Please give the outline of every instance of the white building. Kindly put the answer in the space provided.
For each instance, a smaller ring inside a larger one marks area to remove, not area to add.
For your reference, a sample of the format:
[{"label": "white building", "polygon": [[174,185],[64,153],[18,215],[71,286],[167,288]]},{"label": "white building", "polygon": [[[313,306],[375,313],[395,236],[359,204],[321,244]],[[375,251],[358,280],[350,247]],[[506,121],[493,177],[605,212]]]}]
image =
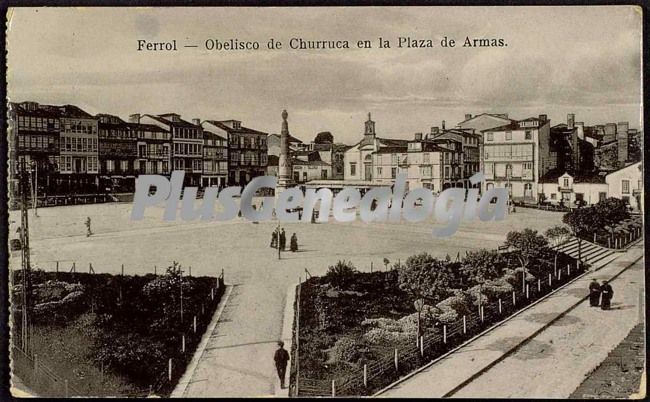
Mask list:
[{"label": "white building", "polygon": [[621,199],[627,202],[632,210],[639,211],[643,210],[643,175],[641,161],[604,175],[591,175],[580,176],[565,172],[561,174],[556,171],[549,172],[541,178],[538,187],[538,191],[544,200],[556,205],[562,204],[567,207],[576,207],[580,202],[590,206],[610,197]]},{"label": "white building", "polygon": [[550,158],[550,122],[544,114],[537,118],[533,117],[513,122],[500,127],[483,130],[483,146],[481,152],[481,170],[486,177],[481,191],[485,191],[493,187],[507,187],[511,196],[514,201],[536,203],[538,199],[537,187],[540,177],[556,166]]}]

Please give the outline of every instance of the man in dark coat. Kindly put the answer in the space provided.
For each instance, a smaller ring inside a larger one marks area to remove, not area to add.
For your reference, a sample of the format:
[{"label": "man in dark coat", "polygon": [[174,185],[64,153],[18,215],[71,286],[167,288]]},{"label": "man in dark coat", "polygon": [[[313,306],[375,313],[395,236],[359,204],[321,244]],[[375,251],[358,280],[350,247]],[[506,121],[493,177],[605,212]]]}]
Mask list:
[{"label": "man in dark coat", "polygon": [[273,231],[272,236],[272,238],[270,246],[272,248],[276,248],[277,246],[278,239],[278,235],[277,231]]},{"label": "man in dark coat", "polygon": [[293,233],[290,240],[290,251],[294,252],[298,251],[298,242],[296,233]]},{"label": "man in dark coat", "polygon": [[284,229],[282,229],[279,236],[279,242],[280,248],[283,252],[285,250],[286,244],[286,235]]},{"label": "man in dark coat", "polygon": [[278,348],[275,352],[274,357],[275,364],[277,371],[281,384],[281,389],[284,389],[285,387],[284,383],[287,364],[289,360],[289,355],[287,351],[283,347],[285,342],[282,341],[278,341]]},{"label": "man in dark coat", "polygon": [[601,308],[604,310],[608,310],[610,307],[612,298],[614,293],[612,288],[611,285],[609,285],[608,281],[604,280],[601,286]]},{"label": "man in dark coat", "polygon": [[599,306],[601,292],[601,288],[596,279],[594,278],[590,284],[589,286],[590,296],[589,294],[590,305],[591,307],[595,307]]}]

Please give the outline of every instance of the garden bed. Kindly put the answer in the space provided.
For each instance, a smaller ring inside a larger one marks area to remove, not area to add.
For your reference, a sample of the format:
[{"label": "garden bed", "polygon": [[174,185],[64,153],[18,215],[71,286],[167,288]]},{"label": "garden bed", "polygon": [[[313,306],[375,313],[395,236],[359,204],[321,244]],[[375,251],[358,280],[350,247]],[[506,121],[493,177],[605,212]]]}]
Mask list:
[{"label": "garden bed", "polygon": [[[212,317],[224,290],[223,278],[181,276],[181,267],[175,264],[163,275],[128,276],[86,273],[62,273],[33,271],[31,275],[31,306],[29,340],[25,353],[21,340],[22,294],[22,275],[17,271],[12,290],[13,311],[12,344],[13,371],[28,387],[41,396],[146,396],[150,394],[168,396],[184,371]],[[171,381],[169,375],[170,358],[172,363]],[[182,320],[181,315],[181,277],[182,281]]]},{"label": "garden bed", "polygon": [[[583,273],[586,266],[576,269],[576,260],[559,252],[555,265],[555,254],[545,248],[539,255],[539,260],[530,260],[525,283],[516,253],[500,253],[484,250],[478,251],[459,261],[437,260],[425,254],[411,257],[403,264],[387,271],[364,273],[354,271],[350,265],[342,262],[331,268],[326,276],[311,278],[299,286],[299,304],[298,342],[293,342],[292,357],[298,353],[299,363],[292,365],[291,388],[293,396],[323,396],[327,395],[346,396],[370,395],[403,376],[422,366]],[[447,272],[446,276],[437,278],[441,287],[437,292],[430,293],[420,312],[420,341],[417,340],[418,316],[413,294],[405,277],[409,267],[423,263],[433,266],[432,272]],[[483,279],[477,283],[476,272],[468,268],[482,259],[490,259],[496,264],[491,274],[481,273]]]}]

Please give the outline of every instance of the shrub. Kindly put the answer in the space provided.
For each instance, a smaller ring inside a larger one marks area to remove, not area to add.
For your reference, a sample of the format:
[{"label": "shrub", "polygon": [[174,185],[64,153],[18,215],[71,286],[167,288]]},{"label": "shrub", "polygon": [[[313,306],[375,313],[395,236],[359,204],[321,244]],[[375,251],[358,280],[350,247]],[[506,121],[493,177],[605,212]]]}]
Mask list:
[{"label": "shrub", "polygon": [[352,282],[354,275],[357,271],[353,264],[351,262],[343,261],[339,260],[334,266],[330,266],[325,276],[326,281],[333,286],[341,289],[346,288],[348,284]]}]

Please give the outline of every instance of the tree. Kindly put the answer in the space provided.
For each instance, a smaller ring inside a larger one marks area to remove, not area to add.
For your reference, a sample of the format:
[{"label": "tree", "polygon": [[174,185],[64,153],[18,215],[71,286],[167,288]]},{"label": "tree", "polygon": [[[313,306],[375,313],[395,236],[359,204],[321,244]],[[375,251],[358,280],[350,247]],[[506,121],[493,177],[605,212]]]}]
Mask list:
[{"label": "tree", "polygon": [[612,225],[629,218],[629,214],[627,210],[627,203],[620,199],[610,197],[598,203],[594,206],[596,214],[598,215],[604,225]]},{"label": "tree", "polygon": [[578,243],[578,261],[582,262],[581,256],[582,242],[582,236],[586,236],[597,231],[602,225],[602,220],[598,215],[594,207],[590,207],[586,208],[581,208],[575,209],[567,213],[563,217],[563,223],[567,224],[577,239]]},{"label": "tree", "polygon": [[316,136],[314,140],[314,143],[319,144],[333,144],[334,140],[333,136],[331,132],[325,131],[323,132],[319,132]]},{"label": "tree", "polygon": [[460,269],[463,279],[469,287],[483,283],[488,280],[496,279],[501,275],[504,263],[503,259],[499,253],[493,250],[481,249],[469,252],[462,260]]},{"label": "tree", "polygon": [[413,298],[418,314],[418,326],[417,339],[419,343],[420,331],[420,312],[426,300],[434,304],[439,302],[449,295],[454,278],[450,262],[443,260],[436,259],[427,253],[423,253],[409,257],[404,265],[400,265],[398,269],[398,280],[400,289],[406,292]]},{"label": "tree", "polygon": [[[564,240],[568,239],[571,233],[570,229],[568,227],[560,225],[556,225],[546,230],[545,236],[550,239],[552,243],[556,246],[564,242]],[[559,253],[558,249],[556,247],[555,251],[554,262],[554,272],[557,272],[557,260]]]},{"label": "tree", "polygon": [[539,258],[548,251],[548,243],[546,239],[535,230],[527,228],[522,231],[512,231],[507,234],[505,244],[516,251],[514,254],[519,261],[522,269],[522,291],[525,291],[525,282],[530,262],[535,259]]}]

